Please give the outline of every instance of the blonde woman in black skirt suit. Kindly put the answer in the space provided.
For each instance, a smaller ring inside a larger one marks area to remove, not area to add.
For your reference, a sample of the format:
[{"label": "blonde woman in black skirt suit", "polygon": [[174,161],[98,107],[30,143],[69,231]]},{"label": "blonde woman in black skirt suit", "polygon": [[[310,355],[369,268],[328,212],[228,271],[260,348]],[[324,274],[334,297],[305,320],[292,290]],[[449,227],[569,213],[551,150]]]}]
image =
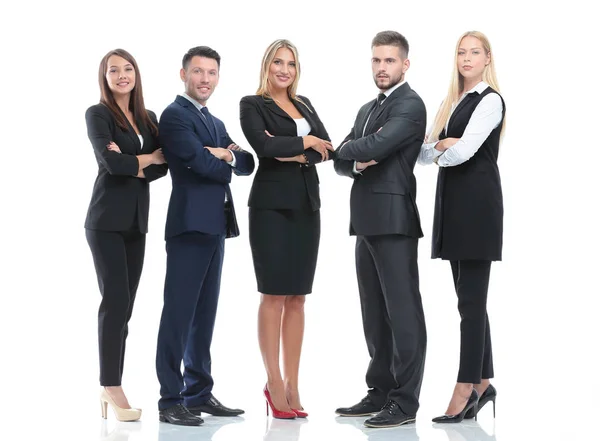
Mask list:
[{"label": "blonde woman in black skirt suit", "polygon": [[[311,293],[316,266],[320,235],[320,214],[319,181],[315,165],[332,158],[333,150],[329,137],[313,106],[307,98],[296,94],[300,73],[297,49],[288,40],[276,40],[267,49],[262,61],[260,84],[256,94],[242,98],[240,105],[241,126],[245,136],[259,158],[259,164],[249,198],[249,218],[250,242],[258,288],[261,298],[258,316],[258,338],[267,376],[264,392],[267,403],[276,418],[292,419],[307,416],[301,404],[298,387],[299,364],[304,330],[304,309],[305,295]],[[283,376],[280,370],[280,351],[283,359]]]}]

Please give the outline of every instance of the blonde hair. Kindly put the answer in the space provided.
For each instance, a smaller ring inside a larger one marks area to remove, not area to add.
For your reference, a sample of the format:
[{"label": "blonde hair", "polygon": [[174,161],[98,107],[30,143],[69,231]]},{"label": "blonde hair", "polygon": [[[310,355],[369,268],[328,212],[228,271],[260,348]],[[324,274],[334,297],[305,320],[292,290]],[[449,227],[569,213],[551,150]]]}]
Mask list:
[{"label": "blonde hair", "polygon": [[291,100],[295,100],[303,104],[308,110],[312,112],[308,106],[299,98],[298,98],[296,93],[300,77],[301,71],[297,48],[288,40],[284,39],[276,40],[268,46],[263,57],[261,65],[260,80],[259,87],[256,93],[257,94],[269,99],[273,99],[269,90],[269,79],[268,81],[270,67],[278,50],[282,48],[286,48],[290,50],[294,57],[296,65],[296,75],[293,82],[288,88],[288,95]]},{"label": "blonde hair", "polygon": [[[478,39],[482,44],[484,50],[490,58],[489,64],[484,68],[483,75],[483,81],[490,85],[495,91],[500,92],[495,69],[494,58],[489,41],[483,33],[476,31],[469,31],[461,35],[456,45],[453,71],[451,80],[447,95],[439,109],[434,120],[433,126],[428,137],[428,142],[433,142],[439,140],[439,136],[445,127],[447,121],[451,113],[453,104],[457,102],[464,91],[464,78],[460,73],[458,69],[458,52],[461,43],[464,38],[470,36]],[[504,129],[504,121],[501,131],[501,136]]]}]

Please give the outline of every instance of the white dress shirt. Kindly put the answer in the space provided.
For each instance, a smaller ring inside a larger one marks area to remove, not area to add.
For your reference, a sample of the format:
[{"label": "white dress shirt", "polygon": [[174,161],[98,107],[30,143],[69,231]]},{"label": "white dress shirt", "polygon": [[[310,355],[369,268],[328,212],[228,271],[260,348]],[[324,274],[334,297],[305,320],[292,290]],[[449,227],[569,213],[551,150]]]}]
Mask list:
[{"label": "white dress shirt", "polygon": [[[437,164],[441,167],[447,167],[459,165],[467,161],[474,155],[489,136],[492,131],[499,125],[502,120],[502,114],[503,108],[502,101],[499,95],[495,93],[490,93],[482,99],[473,112],[462,136],[458,142],[444,152],[440,151],[434,148],[438,141],[429,143],[423,143],[418,158],[418,162],[423,165],[431,164],[437,157]],[[482,81],[473,88],[462,95],[457,103],[453,104],[451,112],[445,127],[447,131],[450,118],[455,110],[467,94],[475,92],[481,93],[490,86]]]}]

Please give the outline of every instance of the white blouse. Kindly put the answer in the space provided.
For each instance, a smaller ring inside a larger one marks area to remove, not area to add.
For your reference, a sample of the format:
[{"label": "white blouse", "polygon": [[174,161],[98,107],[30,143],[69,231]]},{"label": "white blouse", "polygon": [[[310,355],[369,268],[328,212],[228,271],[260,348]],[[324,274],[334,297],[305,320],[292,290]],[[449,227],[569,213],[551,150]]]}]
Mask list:
[{"label": "white blouse", "polygon": [[[459,165],[467,161],[474,155],[489,136],[492,131],[499,125],[502,120],[502,114],[503,108],[502,101],[499,95],[495,93],[490,93],[484,97],[476,107],[462,136],[456,144],[444,152],[435,149],[436,142],[422,144],[418,160],[420,164],[425,165],[430,164],[437,158],[437,164],[442,167],[446,167]],[[481,93],[486,90],[489,85],[482,81],[473,88],[462,95],[458,102],[454,104],[446,125],[447,131],[449,121],[452,114],[468,93]]]}]

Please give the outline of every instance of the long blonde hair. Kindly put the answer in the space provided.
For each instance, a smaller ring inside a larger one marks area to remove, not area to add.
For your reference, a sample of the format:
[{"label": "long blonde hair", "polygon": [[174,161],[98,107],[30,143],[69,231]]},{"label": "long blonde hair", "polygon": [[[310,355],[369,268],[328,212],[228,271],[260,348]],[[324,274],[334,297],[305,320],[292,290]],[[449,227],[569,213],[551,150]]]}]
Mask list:
[{"label": "long blonde hair", "polygon": [[[495,91],[500,92],[495,69],[494,58],[489,41],[483,33],[476,31],[469,31],[461,35],[456,45],[453,71],[448,93],[437,113],[432,128],[428,137],[428,142],[433,142],[438,140],[441,132],[442,132],[451,113],[453,104],[457,102],[464,91],[464,78],[460,73],[458,69],[458,52],[461,43],[464,38],[470,36],[476,38],[481,41],[484,51],[490,56],[490,61],[483,71],[483,81],[490,85]],[[501,136],[504,129],[504,122],[501,131]]]},{"label": "long blonde hair", "polygon": [[269,99],[273,99],[269,90],[269,81],[268,81],[270,66],[274,59],[277,52],[280,48],[286,48],[290,50],[294,57],[296,65],[296,75],[293,82],[288,88],[288,95],[291,100],[295,100],[303,104],[310,112],[310,109],[302,100],[298,98],[296,93],[300,77],[301,71],[297,48],[288,40],[284,39],[279,39],[271,43],[266,50],[261,63],[260,80],[259,87],[256,93],[257,94]]}]

